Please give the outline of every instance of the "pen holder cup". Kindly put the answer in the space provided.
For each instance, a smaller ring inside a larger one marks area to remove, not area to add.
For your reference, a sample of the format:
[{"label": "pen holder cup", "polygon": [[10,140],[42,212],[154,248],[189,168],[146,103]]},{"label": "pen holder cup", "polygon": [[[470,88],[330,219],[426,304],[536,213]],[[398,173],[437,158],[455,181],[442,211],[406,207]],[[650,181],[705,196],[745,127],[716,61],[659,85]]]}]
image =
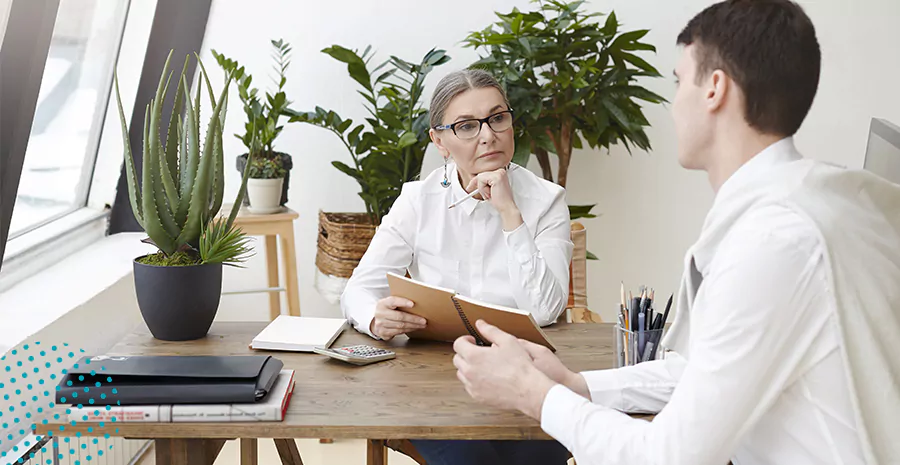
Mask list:
[{"label": "pen holder cup", "polygon": [[651,330],[635,331],[622,327],[617,323],[614,330],[616,352],[614,354],[615,364],[616,368],[633,365],[652,360],[664,359],[665,355],[665,351],[658,348],[665,334],[665,328]]}]

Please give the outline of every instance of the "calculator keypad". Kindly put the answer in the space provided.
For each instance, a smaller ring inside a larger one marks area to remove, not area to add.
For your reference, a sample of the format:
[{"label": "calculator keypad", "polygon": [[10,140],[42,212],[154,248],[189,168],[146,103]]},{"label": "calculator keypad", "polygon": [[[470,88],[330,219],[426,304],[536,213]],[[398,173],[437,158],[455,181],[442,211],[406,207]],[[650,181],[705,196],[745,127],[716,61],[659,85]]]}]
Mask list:
[{"label": "calculator keypad", "polygon": [[374,347],[363,345],[358,345],[354,346],[351,346],[333,349],[336,351],[350,355],[367,358],[388,354],[390,353],[390,351]]}]

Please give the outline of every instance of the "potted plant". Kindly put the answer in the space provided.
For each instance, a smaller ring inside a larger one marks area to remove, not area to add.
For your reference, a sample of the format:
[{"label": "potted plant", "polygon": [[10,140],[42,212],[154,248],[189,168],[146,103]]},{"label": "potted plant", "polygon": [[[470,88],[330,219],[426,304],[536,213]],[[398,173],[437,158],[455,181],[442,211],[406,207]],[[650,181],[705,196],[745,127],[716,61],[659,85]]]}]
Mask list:
[{"label": "potted plant", "polygon": [[[631,144],[645,150],[652,148],[643,128],[649,125],[638,102],[663,103],[666,99],[637,84],[638,78],[662,76],[653,66],[633,52],[655,50],[655,46],[640,42],[648,30],[622,31],[613,11],[602,24],[591,19],[602,14],[586,14],[581,8],[583,1],[568,2],[531,0],[540,4],[534,11],[523,12],[515,9],[508,13],[496,15],[501,19],[483,30],[470,33],[465,42],[466,46],[488,52],[472,66],[483,68],[497,76],[508,91],[511,106],[516,110],[516,163],[525,165],[533,153],[537,159],[546,180],[554,181],[548,153],[556,154],[558,161],[557,183],[565,187],[573,149],[608,147],[621,141],[631,154]],[[572,219],[595,216],[589,213],[593,205],[569,207]]]},{"label": "potted plant", "polygon": [[421,105],[425,78],[434,68],[451,60],[444,50],[431,49],[417,64],[392,56],[370,71],[369,64],[373,56],[372,47],[368,46],[362,53],[337,45],[321,50],[346,65],[349,74],[362,88],[359,92],[365,100],[366,109],[370,116],[361,124],[354,125],[353,120],[341,118],[336,112],[316,107],[314,111],[301,112],[286,109],[291,121],[310,124],[329,130],[339,138],[348,151],[352,166],[340,161],[331,162],[335,168],[357,180],[366,213],[320,213],[319,246],[316,261],[319,270],[330,276],[348,278],[366,250],[380,221],[388,212],[400,193],[403,183],[415,180],[419,177],[426,148],[430,142],[428,131],[428,110]]},{"label": "potted plant", "polygon": [[282,210],[281,202],[286,171],[282,164],[282,158],[257,158],[253,157],[249,165],[249,177],[247,185],[247,196],[250,200],[248,209],[251,213],[262,214],[274,213]]},{"label": "potted plant", "polygon": [[[252,76],[237,61],[230,59],[219,53],[214,48],[211,52],[220,66],[227,74],[231,75],[237,85],[246,118],[244,134],[234,134],[247,147],[247,152],[236,157],[236,166],[239,172],[244,173],[249,155],[263,159],[274,160],[285,171],[279,205],[285,205],[288,199],[288,192],[290,181],[290,171],[292,167],[292,158],[289,154],[274,150],[274,143],[284,127],[278,124],[289,104],[283,89],[287,81],[285,73],[290,64],[291,45],[281,40],[271,42],[274,49],[273,57],[275,64],[277,89],[274,94],[266,92],[265,99],[261,101],[258,88],[252,87]],[[243,200],[244,205],[251,204],[249,196]]]},{"label": "potted plant", "polygon": [[234,225],[249,170],[245,171],[235,205],[227,219],[218,216],[223,201],[224,175],[222,128],[227,100],[227,83],[217,100],[202,64],[197,56],[213,109],[206,124],[205,138],[201,146],[201,122],[198,114],[202,91],[199,84],[192,104],[191,93],[185,75],[189,57],[185,61],[176,89],[173,108],[165,133],[165,143],[160,139],[160,123],[163,101],[168,92],[171,74],[166,78],[171,51],[163,68],[155,96],[146,106],[143,133],[141,183],[138,182],[117,80],[115,75],[116,94],[123,141],[127,183],[132,211],[149,238],[143,241],[157,246],[158,252],[138,257],[133,260],[135,289],[142,317],[153,335],[157,339],[175,341],[198,339],[206,335],[217,311],[221,290],[223,264],[236,265],[244,261],[249,254],[248,237]]}]

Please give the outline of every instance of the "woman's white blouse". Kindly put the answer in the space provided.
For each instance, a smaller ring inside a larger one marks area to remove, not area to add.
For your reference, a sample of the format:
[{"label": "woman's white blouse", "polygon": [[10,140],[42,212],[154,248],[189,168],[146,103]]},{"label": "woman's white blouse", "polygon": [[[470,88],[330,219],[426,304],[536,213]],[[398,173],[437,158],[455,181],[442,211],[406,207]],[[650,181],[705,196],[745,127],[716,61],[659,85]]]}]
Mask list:
[{"label": "woman's white blouse", "polygon": [[408,271],[412,278],[486,302],[530,311],[539,325],[545,326],[555,322],[565,308],[568,298],[569,268],[573,247],[570,236],[570,218],[563,187],[540,178],[525,168],[512,164],[508,174],[515,200],[525,223],[513,231],[503,231],[500,214],[487,202],[470,198],[451,210],[448,206],[467,194],[460,184],[455,166],[451,164],[447,167],[452,186],[442,188],[443,168],[436,169],[424,180],[406,183],[390,211],[383,219],[368,249],[350,278],[341,298],[342,312],[356,329],[371,336],[370,327],[378,300],[390,295],[386,273],[393,272],[402,275]]}]

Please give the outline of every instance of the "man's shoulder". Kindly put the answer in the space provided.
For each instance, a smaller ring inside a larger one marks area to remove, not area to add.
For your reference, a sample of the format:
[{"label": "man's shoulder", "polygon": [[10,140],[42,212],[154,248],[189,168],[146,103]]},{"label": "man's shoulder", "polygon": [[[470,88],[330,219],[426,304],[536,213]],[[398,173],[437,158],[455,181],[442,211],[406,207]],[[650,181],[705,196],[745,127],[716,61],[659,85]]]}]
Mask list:
[{"label": "man's shoulder", "polygon": [[793,254],[810,255],[821,252],[821,234],[810,219],[787,205],[780,203],[772,203],[753,208],[740,218],[729,232],[722,244],[725,250],[731,250],[741,254],[763,254],[767,253],[780,254],[787,252]]}]

